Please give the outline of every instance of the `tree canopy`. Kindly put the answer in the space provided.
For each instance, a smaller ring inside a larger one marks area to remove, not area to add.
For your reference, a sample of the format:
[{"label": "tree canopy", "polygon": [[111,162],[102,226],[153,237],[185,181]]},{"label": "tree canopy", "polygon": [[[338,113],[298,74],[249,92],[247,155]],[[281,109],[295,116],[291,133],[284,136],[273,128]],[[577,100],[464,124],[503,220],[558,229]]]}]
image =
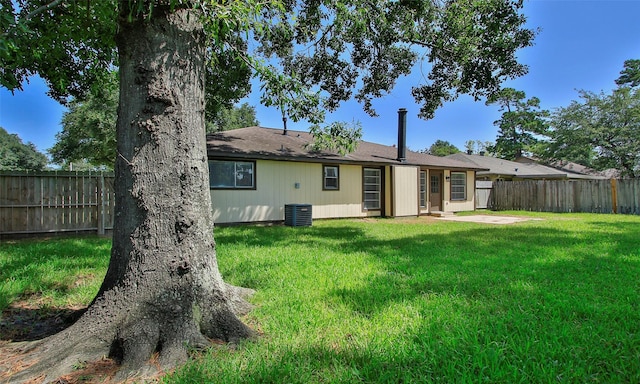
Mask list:
[{"label": "tree canopy", "polygon": [[634,89],[627,87],[620,87],[609,94],[580,91],[580,101],[572,101],[569,106],[560,108],[553,113],[551,120],[550,140],[543,156],[551,160],[565,160],[572,161],[601,170],[609,168],[619,169],[624,177],[640,177],[640,89]]},{"label": "tree canopy", "polygon": [[[205,114],[246,91],[252,74],[261,82],[263,104],[278,107],[285,118],[321,123],[325,111],[333,111],[341,102],[355,97],[369,114],[375,114],[370,101],[391,91],[399,77],[420,67],[427,76],[411,90],[424,118],[432,118],[437,108],[464,93],[479,98],[495,94],[505,80],[525,74],[527,68],[516,60],[516,50],[531,45],[535,32],[524,27],[523,0],[448,0],[254,1],[120,0],[116,1],[4,0],[0,9],[0,85],[17,90],[29,75],[37,73],[49,83],[51,96],[65,103],[70,96],[80,99],[117,66],[120,76],[118,115],[116,123],[115,214],[111,260],[103,283],[94,301],[71,329],[28,348],[31,365],[10,379],[18,383],[36,378],[48,382],[68,372],[79,359],[98,359],[108,354],[122,367],[115,380],[171,368],[187,359],[191,350],[209,345],[211,340],[233,342],[256,334],[238,318],[251,307],[244,299],[248,291],[225,283],[217,267],[205,135]],[[220,103],[205,104],[205,87],[214,85]]]},{"label": "tree canopy", "polygon": [[535,97],[526,99],[525,92],[516,90],[512,88],[505,88],[490,97],[487,101],[487,105],[497,104],[503,112],[501,118],[493,123],[499,128],[495,144],[491,145],[489,151],[502,159],[513,160],[527,153],[531,153],[535,146],[546,132],[548,127],[546,119],[548,112],[540,109],[540,100]]},{"label": "tree canopy", "polygon": [[255,107],[245,102],[237,106],[232,106],[229,108],[223,108],[219,110],[215,116],[213,116],[211,122],[207,116],[207,133],[231,130],[246,127],[259,125],[259,121],[257,120]]},{"label": "tree canopy", "polygon": [[[74,98],[68,104],[68,110],[63,115],[61,123],[63,130],[56,135],[56,141],[53,147],[48,150],[54,163],[67,167],[72,163],[88,168],[100,168],[113,169],[116,157],[116,125],[118,101],[119,78],[116,71],[112,71],[102,79],[100,86],[96,86],[83,95],[82,99]],[[255,115],[255,108],[246,103],[239,106],[231,105],[227,107],[228,102],[220,104],[216,99],[221,96],[209,94],[214,91],[207,85],[208,105],[218,105],[207,109],[206,117],[207,123],[207,132],[235,129],[259,124]],[[213,75],[209,71],[207,78]]]},{"label": "tree canopy", "polygon": [[39,171],[44,169],[48,161],[47,157],[37,150],[34,144],[29,142],[25,143],[20,139],[18,135],[8,133],[4,128],[0,127],[0,171]]},{"label": "tree canopy", "polygon": [[625,86],[636,87],[640,85],[640,59],[631,59],[624,62],[624,69],[620,72],[621,76],[616,80],[616,84],[620,86]]},{"label": "tree canopy", "polygon": [[465,143],[465,149],[466,153],[471,154],[477,153],[480,154],[484,154],[488,152],[488,154],[493,154],[491,151],[493,147],[493,143],[489,141],[475,140],[466,140]]},{"label": "tree canopy", "polygon": [[[120,10],[121,17],[131,18],[137,14],[148,17],[163,4],[173,7],[193,6],[202,10],[207,20],[209,69],[213,74],[207,82],[220,103],[208,103],[215,108],[228,101],[235,94],[246,94],[252,67],[263,83],[264,103],[283,106],[285,115],[293,119],[314,118],[324,110],[332,111],[342,102],[353,97],[362,102],[366,111],[374,115],[371,100],[391,91],[398,77],[409,74],[418,65],[428,70],[423,83],[415,86],[411,92],[421,106],[420,116],[431,118],[438,107],[462,94],[469,94],[478,99],[498,91],[502,81],[526,74],[527,68],[516,61],[515,52],[520,48],[531,45],[535,32],[524,27],[525,17],[518,12],[523,0],[404,1],[398,2],[381,1],[299,2],[232,2],[226,5],[208,1],[186,2],[176,0],[152,1],[138,0]],[[29,75],[38,73],[49,83],[51,96],[65,101],[67,96],[84,95],[117,62],[115,37],[118,8],[114,1],[91,2],[35,1],[19,1],[19,8],[12,3],[0,8],[0,20],[2,24],[0,84],[16,90]]]},{"label": "tree canopy", "polygon": [[452,154],[458,153],[461,151],[457,147],[449,142],[438,139],[427,149],[422,152],[436,156],[443,157]]}]

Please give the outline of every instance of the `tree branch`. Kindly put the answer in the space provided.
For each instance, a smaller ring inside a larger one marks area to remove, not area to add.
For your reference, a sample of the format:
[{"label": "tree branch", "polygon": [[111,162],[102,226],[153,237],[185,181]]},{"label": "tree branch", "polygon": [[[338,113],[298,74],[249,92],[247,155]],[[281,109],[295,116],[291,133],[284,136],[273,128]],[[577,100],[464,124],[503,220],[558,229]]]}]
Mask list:
[{"label": "tree branch", "polygon": [[28,20],[39,14],[47,11],[57,6],[63,2],[65,0],[55,0],[50,3],[42,6],[33,11],[26,15],[25,19]]}]

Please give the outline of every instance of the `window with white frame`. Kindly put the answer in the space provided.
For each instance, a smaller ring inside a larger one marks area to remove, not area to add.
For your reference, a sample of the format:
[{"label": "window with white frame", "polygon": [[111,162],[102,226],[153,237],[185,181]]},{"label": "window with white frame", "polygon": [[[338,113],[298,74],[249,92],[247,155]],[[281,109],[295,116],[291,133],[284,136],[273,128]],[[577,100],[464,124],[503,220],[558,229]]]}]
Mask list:
[{"label": "window with white frame", "polygon": [[213,189],[255,189],[255,163],[248,161],[237,161],[215,160],[209,161],[210,187]]},{"label": "window with white frame", "polygon": [[420,187],[419,194],[420,203],[420,207],[426,207],[427,203],[427,172],[425,171],[420,171],[420,176],[419,183]]},{"label": "window with white frame", "polygon": [[323,190],[339,190],[339,167],[335,166],[323,165]]},{"label": "window with white frame", "polygon": [[451,201],[457,201],[466,200],[466,172],[451,172],[451,179],[450,177],[451,185]]},{"label": "window with white frame", "polygon": [[373,168],[363,168],[363,208],[372,210],[381,209],[381,170]]}]

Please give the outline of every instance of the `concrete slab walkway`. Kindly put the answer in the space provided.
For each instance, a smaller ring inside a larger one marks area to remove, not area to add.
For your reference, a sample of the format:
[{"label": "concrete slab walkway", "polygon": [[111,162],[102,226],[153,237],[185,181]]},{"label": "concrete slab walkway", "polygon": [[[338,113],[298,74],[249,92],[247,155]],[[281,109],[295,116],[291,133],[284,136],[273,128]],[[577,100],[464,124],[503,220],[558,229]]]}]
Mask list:
[{"label": "concrete slab walkway", "polygon": [[543,220],[539,218],[519,217],[503,216],[485,215],[471,215],[467,216],[452,216],[438,217],[435,219],[442,220],[465,222],[470,222],[492,224],[512,224],[520,222],[536,220]]}]

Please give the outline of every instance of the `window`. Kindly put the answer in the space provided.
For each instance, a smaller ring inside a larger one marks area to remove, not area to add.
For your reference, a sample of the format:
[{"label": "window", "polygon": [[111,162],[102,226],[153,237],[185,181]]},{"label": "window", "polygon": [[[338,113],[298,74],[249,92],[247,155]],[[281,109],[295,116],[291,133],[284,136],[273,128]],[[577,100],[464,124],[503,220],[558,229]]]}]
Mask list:
[{"label": "window", "polygon": [[419,183],[420,189],[419,191],[420,207],[426,207],[427,201],[427,182],[426,171],[420,171],[420,178]]},{"label": "window", "polygon": [[373,210],[381,208],[381,169],[365,168],[363,170],[363,205],[365,209],[371,209]]},{"label": "window", "polygon": [[255,189],[255,162],[237,161],[227,161],[213,160],[209,162],[210,187],[213,189]]},{"label": "window", "polygon": [[440,192],[440,176],[438,175],[432,175],[430,178],[430,192],[433,194],[439,194]]},{"label": "window", "polygon": [[339,170],[338,166],[329,166],[325,165],[323,168],[323,190],[339,190]]},{"label": "window", "polygon": [[466,200],[466,172],[451,172],[451,200]]}]

